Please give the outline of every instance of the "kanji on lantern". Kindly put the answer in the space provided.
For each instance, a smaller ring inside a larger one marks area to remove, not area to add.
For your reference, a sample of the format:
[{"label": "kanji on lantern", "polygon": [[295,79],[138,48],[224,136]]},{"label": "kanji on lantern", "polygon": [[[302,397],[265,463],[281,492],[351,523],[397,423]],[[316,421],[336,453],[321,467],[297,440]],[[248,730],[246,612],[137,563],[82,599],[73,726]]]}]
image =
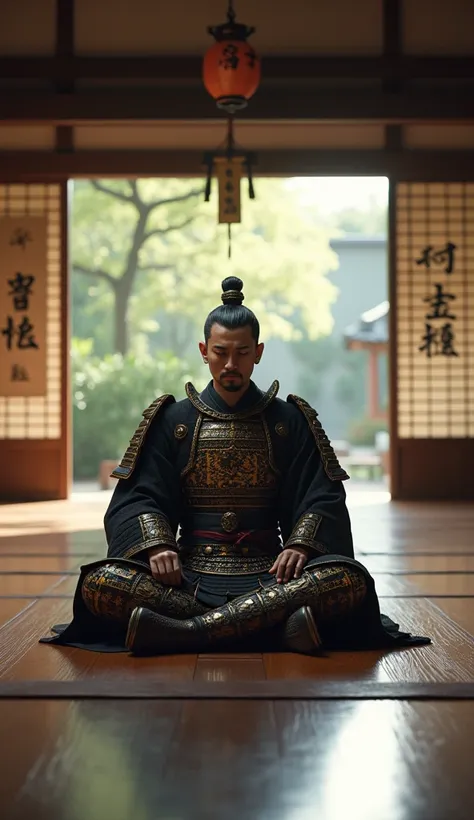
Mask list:
[{"label": "kanji on lantern", "polygon": [[260,79],[260,61],[253,47],[247,42],[247,38],[256,30],[246,25],[235,22],[235,12],[231,1],[228,10],[228,22],[217,26],[208,28],[208,32],[214,37],[216,41],[205,54],[203,64],[203,81],[208,92],[215,100],[218,107],[232,113],[246,106],[249,100],[257,90]]}]

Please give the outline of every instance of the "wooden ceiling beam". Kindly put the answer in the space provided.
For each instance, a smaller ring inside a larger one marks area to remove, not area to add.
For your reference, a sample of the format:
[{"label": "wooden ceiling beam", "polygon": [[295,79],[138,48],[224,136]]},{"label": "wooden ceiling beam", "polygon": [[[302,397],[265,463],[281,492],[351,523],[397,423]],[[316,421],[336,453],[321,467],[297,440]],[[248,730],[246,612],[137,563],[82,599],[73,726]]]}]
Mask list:
[{"label": "wooden ceiling beam", "polygon": [[[402,17],[403,11],[401,0],[384,0],[383,5],[383,53],[390,61],[392,70],[387,73],[382,82],[382,87],[385,92],[400,93],[407,83],[398,75],[399,59],[402,53],[403,39],[402,31],[403,27],[403,21]],[[403,146],[403,127],[399,124],[387,124],[385,128],[385,145],[387,149],[400,150]]]},{"label": "wooden ceiling beam", "polygon": [[[474,180],[474,151],[371,150],[291,149],[260,149],[257,155],[257,162],[254,170],[255,176],[343,175],[384,176],[407,181],[440,181]],[[187,150],[141,150],[99,150],[77,151],[69,154],[41,151],[0,152],[0,182],[62,179],[77,177],[203,176],[205,172],[203,161],[203,151]]]},{"label": "wooden ceiling beam", "polygon": [[[421,91],[403,90],[397,94],[378,89],[343,87],[331,90],[304,85],[297,87],[262,87],[252,100],[252,105],[239,113],[239,120],[381,122],[392,124],[414,122],[465,122],[474,119],[474,96],[470,87],[446,88]],[[96,121],[125,121],[201,120],[208,121],[222,118],[208,94],[200,87],[169,88],[160,86],[153,88],[87,90],[70,93],[11,91],[0,90],[0,122],[71,124]]]},{"label": "wooden ceiling beam", "polygon": [[400,73],[400,58],[402,54],[402,6],[400,0],[384,0],[383,5],[383,54],[387,61],[387,72],[383,79],[383,90],[395,92],[400,91],[403,85],[403,79]]},{"label": "wooden ceiling beam", "polygon": [[[363,79],[380,79],[395,75],[404,80],[431,79],[445,79],[449,80],[474,78],[474,59],[473,55],[459,56],[419,56],[388,53],[380,56],[326,56],[304,55],[286,56],[270,55],[262,57],[262,82],[342,79],[346,78]],[[104,57],[60,55],[50,57],[18,56],[0,56],[0,76],[1,80],[30,79],[77,81],[91,79],[101,80],[122,79],[155,79],[167,82],[201,82],[202,55],[157,55],[124,57],[108,56]]]},{"label": "wooden ceiling beam", "polygon": [[[62,58],[70,58],[74,53],[74,33],[75,11],[75,0],[56,0],[56,47],[55,52],[57,57]],[[74,147],[74,130],[72,125],[58,125],[56,128],[56,149],[59,151],[71,151]],[[75,80],[68,77],[57,77],[55,84],[55,91],[59,93],[72,93],[75,89]]]}]

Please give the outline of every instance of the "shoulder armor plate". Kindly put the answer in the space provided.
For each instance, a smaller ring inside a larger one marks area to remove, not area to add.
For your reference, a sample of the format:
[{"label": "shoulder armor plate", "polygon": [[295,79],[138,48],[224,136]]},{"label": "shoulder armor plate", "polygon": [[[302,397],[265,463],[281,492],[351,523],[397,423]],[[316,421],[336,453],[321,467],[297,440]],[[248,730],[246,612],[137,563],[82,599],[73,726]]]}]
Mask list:
[{"label": "shoulder armor plate", "polygon": [[303,399],[295,395],[289,394],[287,401],[296,405],[306,418],[320,454],[324,469],[328,477],[333,481],[343,480],[348,480],[349,476],[341,466],[330,442],[319,420],[317,411],[313,408]]},{"label": "shoulder armor plate", "polygon": [[170,394],[166,394],[154,400],[150,406],[142,412],[143,418],[130,441],[129,445],[120,463],[111,474],[111,477],[119,479],[128,479],[132,474],[145,438],[152,421],[163,407],[168,403],[173,403],[177,400]]}]

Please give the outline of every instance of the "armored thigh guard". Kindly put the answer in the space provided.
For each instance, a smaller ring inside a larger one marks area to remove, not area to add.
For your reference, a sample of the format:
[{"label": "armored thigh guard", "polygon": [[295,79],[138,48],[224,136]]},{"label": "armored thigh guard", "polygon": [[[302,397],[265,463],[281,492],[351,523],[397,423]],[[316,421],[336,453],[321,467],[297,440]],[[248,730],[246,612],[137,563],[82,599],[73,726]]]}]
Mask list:
[{"label": "armored thigh guard", "polygon": [[186,592],[176,587],[164,586],[146,573],[131,567],[124,567],[110,562],[94,569],[85,576],[82,585],[82,598],[88,610],[94,615],[127,624],[133,610],[140,606],[176,619],[189,618],[206,612],[206,608]]}]

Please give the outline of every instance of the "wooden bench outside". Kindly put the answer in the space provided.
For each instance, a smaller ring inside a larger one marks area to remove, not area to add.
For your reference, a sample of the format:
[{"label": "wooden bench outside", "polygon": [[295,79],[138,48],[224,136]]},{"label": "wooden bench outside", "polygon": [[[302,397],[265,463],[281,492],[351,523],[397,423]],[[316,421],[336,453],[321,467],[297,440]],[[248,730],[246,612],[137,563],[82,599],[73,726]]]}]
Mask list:
[{"label": "wooden bench outside", "polygon": [[360,468],[367,472],[370,478],[374,480],[378,477],[383,470],[382,460],[379,454],[353,453],[343,459],[344,465],[349,471],[352,467],[356,470]]}]

